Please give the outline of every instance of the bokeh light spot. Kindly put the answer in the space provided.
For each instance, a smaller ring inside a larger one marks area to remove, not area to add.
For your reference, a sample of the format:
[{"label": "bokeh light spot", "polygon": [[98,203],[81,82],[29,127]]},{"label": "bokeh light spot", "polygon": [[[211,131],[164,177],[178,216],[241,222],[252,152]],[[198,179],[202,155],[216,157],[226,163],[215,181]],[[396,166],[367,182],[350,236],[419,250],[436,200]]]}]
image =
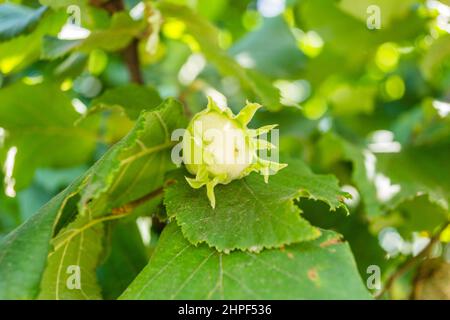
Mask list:
[{"label": "bokeh light spot", "polygon": [[168,21],[163,25],[162,30],[164,35],[169,38],[174,39],[180,39],[184,33],[186,27],[184,23],[181,21],[172,19]]},{"label": "bokeh light spot", "polygon": [[383,43],[378,49],[375,56],[375,63],[379,69],[385,72],[389,72],[395,70],[399,62],[400,54],[398,47],[393,43]]},{"label": "bokeh light spot", "polygon": [[384,84],[384,90],[387,96],[390,100],[397,100],[403,97],[403,96],[405,92],[405,84],[403,80],[400,76],[396,75],[393,75],[388,78]]},{"label": "bokeh light spot", "polygon": [[316,96],[306,102],[303,106],[303,112],[305,116],[306,117],[310,119],[314,120],[318,119],[324,115],[328,108],[327,102],[326,101],[323,97],[317,96]]},{"label": "bokeh light spot", "polygon": [[257,8],[261,15],[265,17],[274,17],[280,14],[285,10],[285,6],[286,6],[285,0],[258,0],[257,3]]}]

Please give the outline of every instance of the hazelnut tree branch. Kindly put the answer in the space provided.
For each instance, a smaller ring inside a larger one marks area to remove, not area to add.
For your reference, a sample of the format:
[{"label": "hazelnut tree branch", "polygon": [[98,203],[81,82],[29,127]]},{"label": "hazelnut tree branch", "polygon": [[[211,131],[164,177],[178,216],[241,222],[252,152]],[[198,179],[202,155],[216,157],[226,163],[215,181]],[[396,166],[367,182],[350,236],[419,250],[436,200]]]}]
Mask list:
[{"label": "hazelnut tree branch", "polygon": [[439,229],[430,240],[428,244],[418,255],[411,258],[407,260],[397,268],[397,269],[393,274],[389,276],[384,286],[376,296],[377,300],[378,299],[382,298],[385,293],[388,292],[397,279],[407,272],[417,264],[422,262],[423,260],[428,258],[431,254],[435,245],[438,243],[442,232],[450,225],[450,222],[445,222]]},{"label": "hazelnut tree branch", "polygon": [[[144,84],[143,76],[141,71],[138,51],[138,47],[139,39],[134,37],[131,42],[123,49],[121,53],[128,70],[130,77],[132,82],[139,84]],[[126,10],[123,1],[124,0],[112,0],[108,1],[96,0],[90,0],[91,5],[108,11],[111,15],[117,12]]]}]

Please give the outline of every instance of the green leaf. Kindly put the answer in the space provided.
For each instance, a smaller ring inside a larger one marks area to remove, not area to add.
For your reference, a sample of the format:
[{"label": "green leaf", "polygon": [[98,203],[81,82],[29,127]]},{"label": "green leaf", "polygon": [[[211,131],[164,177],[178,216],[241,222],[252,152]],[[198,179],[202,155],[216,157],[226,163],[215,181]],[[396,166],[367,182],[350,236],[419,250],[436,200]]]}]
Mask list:
[{"label": "green leaf", "polygon": [[330,166],[331,163],[341,159],[351,161],[353,165],[351,174],[353,181],[357,187],[365,205],[366,211],[369,216],[376,216],[383,213],[379,199],[377,197],[377,191],[373,181],[367,171],[366,164],[368,157],[376,157],[370,153],[371,152],[359,146],[355,145],[341,137],[334,134],[330,133],[323,136],[318,145],[320,150],[320,160],[324,166]]},{"label": "green leaf", "polygon": [[265,250],[258,254],[243,252],[234,252],[230,254],[224,254],[202,245],[195,247],[184,238],[179,227],[172,223],[164,230],[157,248],[149,263],[124,293],[120,299],[371,299],[359,276],[353,257],[347,244],[340,242],[340,235],[330,231],[324,231],[320,238],[314,241],[293,245],[280,249]]},{"label": "green leaf", "polygon": [[[426,20],[418,15],[409,4],[411,0],[400,0],[394,4],[385,0],[373,1],[364,6],[368,1],[364,1],[360,4],[353,1],[315,0],[306,0],[299,2],[297,9],[298,19],[302,24],[304,30],[313,30],[318,33],[325,43],[324,49],[330,48],[337,53],[346,57],[346,63],[350,63],[351,67],[365,63],[373,54],[377,46],[388,41],[404,41],[409,38],[413,41],[420,32],[425,30]],[[380,5],[382,25],[380,29],[372,30],[366,27],[368,15],[367,10],[369,4]],[[359,48],[354,48],[357,43]]]},{"label": "green leaf", "polygon": [[401,218],[399,224],[395,226],[401,234],[409,238],[413,232],[427,231],[429,234],[433,234],[434,230],[445,223],[446,221],[450,220],[450,213],[437,204],[430,202],[426,194],[415,198],[406,200],[395,209],[393,213],[399,214]]},{"label": "green leaf", "polygon": [[117,299],[146,265],[148,261],[147,249],[144,245],[135,220],[125,222],[119,221],[113,228],[111,238],[111,244],[110,252],[106,260],[99,269],[98,273],[104,299]]},{"label": "green leaf", "polygon": [[[54,222],[58,214],[61,212],[63,204],[70,191],[70,187],[50,201],[44,206],[33,216],[18,228],[1,240],[0,245],[0,299],[32,299],[38,294],[40,279],[46,264],[48,250],[50,249],[49,243],[53,233]],[[75,188],[76,184],[75,182],[72,188]]]},{"label": "green leaf", "polygon": [[437,204],[445,210],[449,211],[450,195],[450,173],[447,160],[450,156],[450,145],[444,141],[438,144],[406,148],[399,153],[392,153],[378,156],[379,164],[379,171],[389,178],[392,184],[398,186],[398,192],[394,193],[388,203],[389,207],[393,208],[405,200],[423,194],[427,194],[429,198],[430,202]]},{"label": "green leaf", "polygon": [[36,9],[32,9],[28,7],[20,5],[10,3],[0,4],[0,40],[6,40],[14,37],[20,34],[33,28],[46,10],[48,9],[43,6]]},{"label": "green leaf", "polygon": [[0,71],[6,74],[18,71],[29,65],[39,59],[44,35],[55,35],[59,32],[67,17],[64,11],[60,11],[58,12],[52,12],[44,16],[34,31],[29,34],[20,36],[5,42],[0,43]]},{"label": "green leaf", "polygon": [[68,96],[61,92],[56,84],[46,83],[30,86],[19,82],[0,90],[0,124],[8,133],[5,142],[5,148],[17,148],[13,172],[16,190],[20,190],[29,184],[36,168],[40,167],[61,166],[69,167],[83,163],[90,158],[96,143],[96,136],[95,123],[88,121],[79,126],[73,124],[80,116],[75,110]]},{"label": "green leaf", "polygon": [[22,225],[3,239],[0,244],[0,298],[9,299],[31,299],[37,295],[42,274],[44,270],[53,234],[57,236],[59,231],[78,216],[91,218],[96,221],[100,219],[114,219],[122,216],[111,215],[111,209],[132,201],[162,186],[165,171],[170,167],[170,151],[171,145],[169,132],[185,125],[182,106],[173,99],[169,99],[151,111],[144,112],[136,122],[135,128],[123,139],[113,147],[93,166],[67,189],[52,200]]},{"label": "green leaf", "polygon": [[117,107],[122,109],[130,119],[136,119],[142,110],[146,110],[151,109],[160,104],[162,101],[157,91],[151,87],[145,86],[141,86],[133,84],[126,85],[107,90],[99,97],[92,102],[92,106],[89,111],[89,113],[93,113]]},{"label": "green leaf", "polygon": [[450,35],[447,34],[439,38],[433,42],[429,49],[426,53],[420,65],[421,70],[427,80],[431,81],[432,83],[436,84],[445,79],[445,74],[444,67],[447,61],[447,67],[450,54]]},{"label": "green leaf", "polygon": [[396,140],[405,145],[409,144],[418,146],[423,145],[428,145],[442,142],[449,141],[450,137],[450,117],[441,115],[442,112],[435,106],[438,102],[445,105],[445,103],[429,99],[420,105],[402,114],[402,116],[393,124],[393,130]]},{"label": "green leaf", "polygon": [[[340,158],[351,161],[353,165],[352,180],[358,188],[365,205],[366,211],[369,217],[375,217],[392,210],[406,200],[410,200],[420,195],[427,194],[432,202],[438,204],[443,210],[448,210],[450,198],[450,183],[450,177],[445,168],[445,159],[450,156],[448,143],[444,142],[430,146],[406,147],[399,153],[374,154],[368,150],[353,144],[334,134],[326,134],[318,144],[321,150],[320,160],[326,167]],[[381,184],[379,180],[385,180],[388,184]]]},{"label": "green leaf", "polygon": [[174,217],[188,240],[195,244],[203,241],[221,251],[227,251],[237,249],[258,251],[264,248],[276,247],[287,244],[314,239],[321,233],[300,216],[300,211],[294,204],[294,199],[301,197],[307,197],[326,202],[332,211],[342,206],[346,208],[341,202],[347,194],[340,190],[336,179],[332,176],[314,174],[302,161],[291,161],[287,167],[269,178],[269,184],[265,183],[263,177],[255,173],[249,176],[226,185],[218,185],[215,190],[216,198],[216,208],[212,208],[207,197],[204,188],[194,189],[189,186],[184,178],[185,172],[179,172],[175,177],[178,182],[166,189],[165,203],[169,217]]},{"label": "green leaf", "polygon": [[364,211],[360,210],[355,210],[351,215],[346,216],[341,212],[331,215],[323,204],[308,200],[300,203],[300,207],[305,213],[305,217],[315,225],[324,229],[331,229],[340,233],[349,245],[356,261],[359,272],[363,279],[367,279],[371,275],[367,273],[367,268],[372,265],[377,265],[382,270],[388,270],[387,265],[394,261],[386,259],[386,253],[381,247],[377,236],[378,232],[372,230],[373,224],[368,220]]},{"label": "green leaf", "polygon": [[102,242],[104,233],[102,219],[93,220],[91,216],[86,215],[80,216],[65,228],[61,230],[51,243],[54,249],[49,253],[46,268],[41,283],[41,290],[38,299],[72,300],[91,299],[101,299],[100,288],[97,282],[96,275],[96,268],[103,249]]},{"label": "green leaf", "polygon": [[174,144],[170,137],[172,130],[186,127],[186,121],[181,104],[173,99],[167,99],[159,106],[141,114],[133,130],[113,148],[93,167],[95,173],[88,178],[87,185],[82,191],[79,206],[80,211],[84,212],[89,209],[95,212],[107,212],[113,208],[120,206],[137,199],[162,186],[164,179],[165,172],[174,167],[170,157],[170,151]]},{"label": "green leaf", "polygon": [[109,51],[115,51],[125,47],[131,40],[141,32],[142,32],[145,25],[142,21],[133,20],[127,12],[120,12],[113,15],[110,27],[104,30],[94,30],[83,42],[80,49],[83,50],[91,50],[97,48]]},{"label": "green leaf", "polygon": [[[284,78],[290,78],[301,71],[306,61],[305,55],[299,50],[296,44],[296,40],[282,16],[264,19],[262,26],[255,31],[251,32],[240,40],[230,49],[230,53],[235,57],[244,56],[252,60],[255,68],[263,73],[273,77]],[[271,39],[271,45],[267,47],[267,39]]]},{"label": "green leaf", "polygon": [[234,76],[240,81],[243,87],[253,93],[264,106],[270,110],[278,110],[280,107],[280,95],[278,90],[272,85],[270,80],[261,74],[254,70],[243,68],[226,52],[219,46],[218,39],[219,34],[217,29],[205,19],[193,12],[190,8],[167,2],[161,2],[158,6],[164,17],[180,19],[185,25],[187,32],[195,38],[203,53],[210,62],[216,66],[221,73]]},{"label": "green leaf", "polygon": [[54,37],[46,37],[43,39],[42,50],[42,57],[46,59],[55,59],[68,53],[75,49],[85,52],[88,52],[94,49],[102,49],[108,51],[117,51],[127,46],[133,38],[143,31],[144,25],[142,21],[135,21],[125,12],[114,13],[109,27],[105,29],[97,29],[92,31],[87,38],[74,40],[59,39]]},{"label": "green leaf", "polygon": [[56,59],[65,55],[73,49],[77,47],[81,44],[83,40],[78,39],[70,40],[61,39],[51,36],[44,36],[42,44],[42,50],[41,59],[47,59],[51,60]]},{"label": "green leaf", "polygon": [[[0,218],[0,240],[7,234],[11,231],[21,223],[21,216],[19,208],[19,203],[17,198],[13,198],[6,196],[3,186],[0,186],[0,213],[1,211]],[[0,179],[3,180],[4,176],[0,173]]]}]

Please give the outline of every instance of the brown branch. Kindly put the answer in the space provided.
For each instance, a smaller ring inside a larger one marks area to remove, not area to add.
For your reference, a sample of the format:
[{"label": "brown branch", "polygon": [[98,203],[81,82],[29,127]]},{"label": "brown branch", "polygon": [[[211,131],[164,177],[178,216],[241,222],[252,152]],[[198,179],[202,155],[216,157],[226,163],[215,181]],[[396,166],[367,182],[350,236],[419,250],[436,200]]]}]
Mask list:
[{"label": "brown branch", "polygon": [[111,14],[114,14],[115,12],[122,11],[125,9],[124,4],[122,0],[112,0],[108,1],[100,0],[90,0],[90,4],[95,7],[100,8],[101,8],[107,11]]},{"label": "brown branch", "polygon": [[[139,41],[137,38],[133,38],[127,47],[123,49],[121,53],[128,70],[130,77],[132,82],[139,84],[144,84],[143,76],[140,67],[139,55],[138,50],[138,45]],[[126,10],[123,1],[124,0],[112,0],[108,1],[96,0],[90,0],[91,5],[108,11],[111,15],[117,12]]]},{"label": "brown branch", "polygon": [[418,255],[407,260],[402,264],[399,267],[387,280],[384,286],[380,292],[376,296],[377,299],[380,299],[386,292],[390,290],[390,289],[397,279],[417,264],[428,258],[432,252],[433,248],[434,248],[435,244],[439,242],[440,236],[443,230],[449,226],[450,222],[446,222],[441,227],[430,240],[428,244]]},{"label": "brown branch", "polygon": [[140,63],[138,49],[138,45],[139,41],[137,38],[133,38],[129,45],[122,51],[122,56],[127,66],[130,77],[132,81],[138,84],[144,84],[144,79],[140,67]]}]

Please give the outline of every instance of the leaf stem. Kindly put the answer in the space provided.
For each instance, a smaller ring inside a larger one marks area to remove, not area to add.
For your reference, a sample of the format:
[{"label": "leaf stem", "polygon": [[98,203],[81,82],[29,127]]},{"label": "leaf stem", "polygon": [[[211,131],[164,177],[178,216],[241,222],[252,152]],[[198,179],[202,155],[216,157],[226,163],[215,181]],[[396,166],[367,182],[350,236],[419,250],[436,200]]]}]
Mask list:
[{"label": "leaf stem", "polygon": [[137,207],[157,197],[163,193],[165,187],[172,185],[175,181],[176,180],[170,179],[169,180],[165,182],[164,186],[157,189],[145,195],[126,204],[122,206],[112,209],[112,214],[115,215],[124,215],[130,213]]},{"label": "leaf stem", "polygon": [[169,148],[175,145],[175,142],[171,141],[149,148],[147,148],[142,151],[122,160],[120,165],[124,165],[144,156],[155,152]]}]

